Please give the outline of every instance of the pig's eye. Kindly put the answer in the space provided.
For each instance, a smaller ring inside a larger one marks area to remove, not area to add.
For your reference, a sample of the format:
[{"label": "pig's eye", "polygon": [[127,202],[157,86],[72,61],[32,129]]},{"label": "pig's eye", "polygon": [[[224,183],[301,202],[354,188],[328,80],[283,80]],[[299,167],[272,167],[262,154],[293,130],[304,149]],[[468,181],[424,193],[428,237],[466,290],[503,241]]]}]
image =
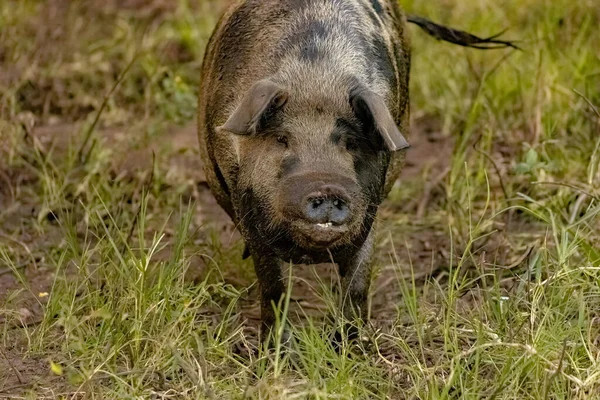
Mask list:
[{"label": "pig's eye", "polygon": [[359,149],[359,145],[358,140],[357,140],[353,138],[347,138],[345,141],[345,146],[347,151],[356,151]]},{"label": "pig's eye", "polygon": [[283,145],[287,148],[288,146],[288,139],[287,137],[283,135],[279,135],[278,137],[277,135],[277,142]]}]

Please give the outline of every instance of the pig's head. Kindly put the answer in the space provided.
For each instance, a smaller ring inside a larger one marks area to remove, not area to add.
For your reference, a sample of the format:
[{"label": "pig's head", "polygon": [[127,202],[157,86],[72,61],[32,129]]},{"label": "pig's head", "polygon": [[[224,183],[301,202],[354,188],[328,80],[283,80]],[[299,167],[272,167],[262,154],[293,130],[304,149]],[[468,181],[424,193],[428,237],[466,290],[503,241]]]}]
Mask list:
[{"label": "pig's head", "polygon": [[269,246],[283,258],[292,251],[297,253],[321,251],[356,244],[369,231],[382,198],[385,175],[391,152],[408,147],[382,97],[363,86],[355,85],[338,98],[324,94],[320,96],[302,94],[268,80],[261,80],[253,85],[243,97],[240,104],[230,115],[225,124],[217,129],[220,134],[233,134],[238,169],[236,187],[231,188],[240,224],[265,246]]}]

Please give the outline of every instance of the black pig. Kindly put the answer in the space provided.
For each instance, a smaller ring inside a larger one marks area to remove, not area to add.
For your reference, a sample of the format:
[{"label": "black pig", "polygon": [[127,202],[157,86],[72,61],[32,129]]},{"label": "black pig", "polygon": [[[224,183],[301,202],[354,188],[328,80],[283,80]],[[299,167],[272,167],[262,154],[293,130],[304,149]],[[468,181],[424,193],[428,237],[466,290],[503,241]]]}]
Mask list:
[{"label": "black pig", "polygon": [[[202,68],[198,121],[198,135],[208,183],[217,201],[239,228],[254,263],[260,286],[263,339],[275,320],[273,303],[278,303],[284,290],[281,273],[281,262],[316,263],[333,261],[339,266],[344,300],[342,307],[345,318],[365,317],[373,249],[374,225],[378,207],[400,174],[409,131],[409,82],[410,54],[406,28],[407,18],[395,0],[246,0],[235,3],[220,20],[208,44]],[[479,47],[491,43],[512,44],[478,37],[437,25],[419,17],[408,17],[432,35],[458,44]]]}]

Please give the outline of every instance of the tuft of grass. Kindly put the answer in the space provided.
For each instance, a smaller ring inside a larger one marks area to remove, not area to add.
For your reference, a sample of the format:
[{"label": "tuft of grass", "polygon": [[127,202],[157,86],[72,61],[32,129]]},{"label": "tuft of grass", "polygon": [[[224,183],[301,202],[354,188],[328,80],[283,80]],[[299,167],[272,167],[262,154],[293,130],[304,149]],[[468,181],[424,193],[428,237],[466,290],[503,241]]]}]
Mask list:
[{"label": "tuft of grass", "polygon": [[[600,392],[600,172],[600,99],[599,10],[592,1],[445,1],[443,6],[404,0],[406,10],[483,36],[508,28],[507,37],[518,40],[523,51],[480,52],[435,42],[412,27],[413,59],[411,82],[415,150],[429,142],[438,159],[402,180],[381,210],[378,246],[370,301],[371,325],[360,329],[362,341],[335,350],[329,339],[342,322],[329,323],[323,314],[337,314],[337,279],[325,268],[288,267],[288,294],[279,306],[284,312],[276,333],[276,350],[261,349],[257,341],[258,303],[251,261],[241,259],[242,243],[218,213],[197,170],[194,133],[177,126],[193,123],[201,54],[218,14],[215,2],[196,0],[149,4],[26,0],[0,3],[0,202],[0,358],[8,368],[0,369],[0,395],[8,398],[391,399],[588,399]],[[292,333],[290,343],[282,341],[284,326]],[[190,138],[191,145],[174,143],[178,137]]]}]

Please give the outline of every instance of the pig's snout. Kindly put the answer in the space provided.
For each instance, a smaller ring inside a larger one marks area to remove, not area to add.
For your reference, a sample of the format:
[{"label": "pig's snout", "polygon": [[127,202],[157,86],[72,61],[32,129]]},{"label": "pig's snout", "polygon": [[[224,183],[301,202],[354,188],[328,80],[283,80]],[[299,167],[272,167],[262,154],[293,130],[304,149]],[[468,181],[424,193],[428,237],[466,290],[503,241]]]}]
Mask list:
[{"label": "pig's snout", "polygon": [[283,214],[291,225],[296,236],[309,246],[319,248],[332,246],[352,231],[351,226],[357,218],[357,204],[356,199],[359,195],[359,188],[353,179],[339,174],[313,172],[289,177],[283,181],[282,190],[280,198]]},{"label": "pig's snout", "polygon": [[311,193],[302,200],[304,212],[304,217],[308,222],[316,224],[322,227],[328,227],[334,225],[338,226],[346,224],[350,219],[350,200],[346,192],[342,187],[335,185],[323,185],[315,191]]}]

